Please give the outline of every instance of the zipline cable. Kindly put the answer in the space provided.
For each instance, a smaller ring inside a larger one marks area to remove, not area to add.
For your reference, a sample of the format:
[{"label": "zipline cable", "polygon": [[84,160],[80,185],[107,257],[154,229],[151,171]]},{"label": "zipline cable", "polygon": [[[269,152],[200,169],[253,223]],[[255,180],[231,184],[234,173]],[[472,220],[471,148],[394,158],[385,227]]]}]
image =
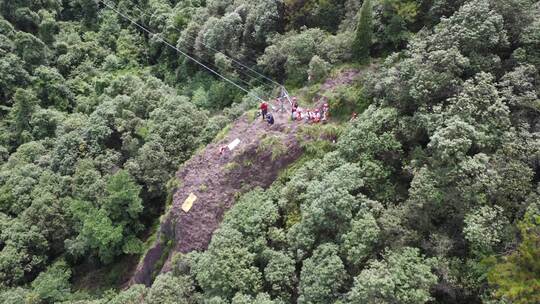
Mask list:
[{"label": "zipline cable", "polygon": [[[246,69],[267,80],[280,87],[283,87],[283,85],[275,81],[269,77],[244,64],[237,59],[223,52],[216,49],[201,41],[199,43],[203,45],[208,49],[221,54],[235,63]],[[128,0],[128,3],[132,4],[136,9],[146,16],[151,18],[150,14],[145,12],[136,4]],[[191,38],[195,41],[197,37],[194,36],[188,33],[185,33],[181,30],[176,27],[177,26],[172,25],[172,28],[178,31],[181,35],[185,34]],[[247,74],[243,74],[254,79],[260,81],[260,79]]]},{"label": "zipline cable", "polygon": [[[208,48],[216,52],[212,54],[208,51],[208,55],[214,55],[219,53],[234,62],[258,75],[276,85],[280,88],[280,97],[285,97],[292,105],[292,101],[290,96],[284,85],[281,84],[268,77],[263,74],[244,64],[239,60],[227,54],[216,49],[201,41],[198,42]],[[241,74],[262,84],[262,88],[265,92],[269,89],[266,87],[270,84],[266,83],[259,78],[249,74],[244,70],[240,68],[235,68],[235,71],[241,73]],[[132,6],[130,7],[136,9],[143,15],[139,15],[139,18],[146,17],[149,19],[152,19],[153,14],[146,12],[139,7],[136,3],[129,1],[125,1]],[[183,31],[177,27],[172,23],[169,28],[173,29],[180,34],[180,37],[187,36],[182,38],[190,38],[194,40],[193,45],[197,37],[193,35]],[[208,65],[212,66],[217,69],[216,65],[203,60],[199,57],[192,54],[191,56],[197,58],[201,61]],[[250,88],[253,84],[249,83],[245,81],[240,77],[237,79],[244,83]],[[187,43],[187,39],[183,39],[182,43],[188,47]],[[265,93],[266,97],[271,98],[273,97],[268,96],[269,93]],[[267,91],[269,92],[273,90]]]},{"label": "zipline cable", "polygon": [[[170,25],[169,28],[176,31],[181,38],[186,38],[179,42],[180,43],[184,44],[185,47],[190,47],[187,40],[191,38],[193,46],[196,42],[197,37],[188,33],[183,31],[174,25]],[[243,64],[239,60],[232,57],[228,55],[213,48],[201,41],[199,43],[206,47],[207,55],[214,55],[218,53],[223,55],[234,63],[241,65]],[[256,77],[250,74],[245,71],[247,69],[240,67],[233,67],[236,71],[243,75],[260,83],[264,86],[268,85],[268,82],[262,81],[260,77]],[[147,17],[150,19],[154,16],[149,13],[145,12],[138,6],[134,3],[129,2],[134,7],[131,7],[135,9],[141,13],[140,17]],[[214,53],[209,52],[209,49],[213,49]],[[249,84],[250,86],[253,84]]]},{"label": "zipline cable", "polygon": [[[204,53],[198,56],[193,53],[197,51],[193,48],[196,44],[197,36],[184,31],[173,24],[165,25],[166,29],[162,29],[162,32],[157,35],[165,34],[167,29],[173,30],[180,35],[177,44],[178,48],[180,44],[182,44],[186,53],[190,53],[191,56],[211,67],[219,71],[219,67],[211,61],[204,59],[205,52],[208,57],[212,57],[219,53],[233,62],[232,66],[233,72],[239,73],[237,78],[233,78],[243,83],[249,88],[252,89],[261,88],[264,93],[260,95],[266,99],[271,99],[274,91],[272,85],[277,84],[277,87],[281,89],[281,92],[287,91],[283,86],[276,82],[269,82],[251,74],[243,68],[234,65],[235,62],[245,66],[237,59],[211,47],[207,44],[199,40],[199,44],[203,45],[206,49],[199,50]],[[146,12],[139,6],[135,3],[128,1],[122,3],[126,3],[127,9],[135,9],[139,12],[138,16],[133,18],[138,18],[142,24],[150,22],[154,15],[152,12]],[[246,81],[241,75],[246,76],[249,82]],[[256,73],[258,72],[248,67],[246,67]],[[152,30],[150,26],[147,26],[148,29]],[[210,49],[214,50],[213,54],[209,49]],[[148,22],[144,22],[146,18]],[[190,50],[189,52],[185,50]]]},{"label": "zipline cable", "polygon": [[[245,80],[241,77],[235,78],[235,80],[239,81],[246,85],[250,90],[260,87],[263,89],[264,95],[259,95],[258,97],[263,97],[266,99],[271,99],[271,93],[272,89],[269,89],[269,83],[262,80],[247,73],[243,70],[233,66],[234,72],[238,72],[246,76],[250,79],[254,79],[263,85],[261,86],[254,86],[254,84]],[[144,24],[143,17],[148,17],[149,20],[153,16],[148,13],[144,12],[141,8],[134,3],[127,1],[127,3],[131,4],[131,9],[136,9],[141,13],[140,15],[131,17],[131,19],[139,19],[141,24],[147,28],[148,30],[152,31],[150,26]],[[198,60],[198,61],[215,70],[219,70],[215,63],[210,62],[202,57],[189,52],[184,50],[183,52]],[[173,25],[169,27],[169,28],[174,30],[182,36],[182,31]],[[184,44],[186,47],[186,49],[189,49],[188,41],[183,39],[180,43]],[[116,5],[117,11],[121,11],[118,4],[112,1],[109,1]],[[163,33],[155,33],[154,35],[160,38]],[[207,50],[209,56],[216,55],[211,53]],[[193,35],[187,38],[193,38]],[[123,14],[128,15],[127,12]]]},{"label": "zipline cable", "polygon": [[[191,54],[189,55],[193,57],[196,59],[202,63],[203,63],[209,67],[213,68],[214,70],[218,70],[218,67],[214,64],[205,60],[199,56],[193,55],[195,54]],[[252,84],[239,77],[237,80],[243,83],[248,87],[250,87],[253,85]],[[141,22],[142,25],[146,26],[147,29],[152,30],[149,25],[145,25],[143,24],[145,23]],[[155,36],[160,37],[162,33],[158,33],[160,34],[154,34]],[[111,2],[115,4],[118,10],[120,11],[118,8],[118,4],[115,3],[111,1]],[[187,51],[183,51],[188,54],[189,54]],[[98,12],[101,16],[102,16],[102,14]],[[140,9],[136,7],[139,11]],[[132,17],[132,19],[136,19],[134,18]],[[133,4],[133,5],[137,6],[134,4]]]},{"label": "zipline cable", "polygon": [[[264,86],[269,85],[269,83],[262,80],[258,77],[256,77],[247,73],[244,69],[237,67],[235,67],[233,62],[232,69],[233,67],[234,71],[238,72],[242,75],[247,76],[250,80],[254,80]],[[184,41],[179,41],[179,43],[183,43],[184,47],[189,47],[189,42],[185,39],[186,40],[182,39]],[[210,53],[207,48],[207,50],[206,50],[208,55],[215,55],[218,53]],[[176,30],[182,35],[182,32],[175,29]],[[185,38],[191,38],[189,36]],[[252,85],[251,82],[250,85]]]},{"label": "zipline cable", "polygon": [[158,40],[175,50],[179,53],[201,66],[210,72],[221,78],[241,90],[245,92],[249,95],[251,95],[260,101],[264,101],[264,100],[250,91],[249,91],[228,78],[222,75],[190,55],[186,53],[162,38],[158,35],[149,30],[121,12],[120,12],[115,8],[110,5],[104,0],[98,0],[110,9],[127,20],[134,25],[150,35],[152,37],[156,36]]}]

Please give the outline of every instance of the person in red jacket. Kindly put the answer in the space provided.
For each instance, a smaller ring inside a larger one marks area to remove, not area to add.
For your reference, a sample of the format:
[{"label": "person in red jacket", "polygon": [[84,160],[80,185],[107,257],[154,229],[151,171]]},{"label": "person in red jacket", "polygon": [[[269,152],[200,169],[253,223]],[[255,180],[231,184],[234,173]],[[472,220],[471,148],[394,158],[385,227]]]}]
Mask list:
[{"label": "person in red jacket", "polygon": [[219,155],[222,156],[223,156],[228,149],[228,146],[224,145],[225,146],[221,146],[219,150]]},{"label": "person in red jacket", "polygon": [[295,113],[296,113],[296,119],[297,121],[301,121],[302,119],[302,110],[298,109],[297,110]]},{"label": "person in red jacket", "polygon": [[268,105],[267,103],[263,101],[260,105],[260,109],[263,122],[264,121],[265,121],[267,113],[268,113]]}]

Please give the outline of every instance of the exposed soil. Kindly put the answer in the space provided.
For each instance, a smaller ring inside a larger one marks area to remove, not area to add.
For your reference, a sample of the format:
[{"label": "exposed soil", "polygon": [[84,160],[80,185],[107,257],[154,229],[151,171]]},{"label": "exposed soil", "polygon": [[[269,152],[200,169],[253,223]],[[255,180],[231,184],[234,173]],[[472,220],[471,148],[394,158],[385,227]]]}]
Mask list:
[{"label": "exposed soil", "polygon": [[[270,127],[259,117],[254,121],[245,114],[234,123],[226,137],[218,142],[208,145],[205,149],[188,161],[184,165],[176,174],[180,184],[174,195],[173,202],[161,225],[160,236],[139,264],[129,284],[142,284],[151,285],[153,279],[157,273],[170,271],[172,253],[185,253],[205,250],[210,242],[213,232],[218,228],[225,212],[231,208],[238,196],[256,187],[267,188],[274,182],[280,172],[301,157],[303,151],[296,135],[296,130],[301,123],[290,121],[290,107],[283,113],[273,113],[276,123]],[[323,84],[323,90],[330,90],[337,86],[352,83],[359,72],[350,70]],[[180,207],[192,192],[198,197],[190,211],[186,213]],[[285,148],[283,153],[272,155],[271,147],[264,149],[262,143],[270,141]],[[220,155],[220,147],[227,145],[238,138],[242,142],[233,150]],[[173,242],[173,250],[167,250],[164,244],[169,241]]]},{"label": "exposed soil", "polygon": [[341,72],[338,77],[330,78],[325,81],[321,87],[322,92],[323,91],[330,91],[340,86],[352,84],[353,82],[357,80],[361,72],[355,69],[348,69]]},{"label": "exposed soil", "polygon": [[[225,139],[218,144],[209,146],[202,154],[195,157],[177,175],[183,186],[176,192],[172,209],[166,223],[172,229],[166,232],[173,235],[177,241],[175,251],[185,253],[195,250],[202,250],[206,249],[213,232],[218,226],[225,211],[232,206],[235,195],[248,191],[256,187],[268,187],[276,178],[279,172],[300,157],[302,152],[294,135],[297,124],[290,123],[288,114],[275,115],[276,124],[270,127],[261,120],[250,122],[246,116],[237,121]],[[276,160],[272,160],[271,151],[260,151],[260,142],[266,137],[276,137],[288,150]],[[193,207],[187,214],[179,208],[190,193],[194,193],[198,198]],[[219,147],[232,141],[238,138],[242,141],[234,151],[226,151],[223,156],[218,155]]]}]

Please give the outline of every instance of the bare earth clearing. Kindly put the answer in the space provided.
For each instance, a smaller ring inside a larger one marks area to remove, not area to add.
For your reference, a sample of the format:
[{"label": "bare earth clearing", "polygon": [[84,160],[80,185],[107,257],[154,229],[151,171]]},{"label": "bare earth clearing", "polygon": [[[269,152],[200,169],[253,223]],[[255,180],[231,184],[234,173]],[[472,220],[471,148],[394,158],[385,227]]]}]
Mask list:
[{"label": "bare earth clearing", "polygon": [[[210,144],[202,151],[184,164],[176,175],[179,181],[179,186],[175,192],[172,205],[162,221],[158,238],[138,265],[129,283],[150,285],[156,274],[169,271],[171,259],[174,253],[185,253],[206,250],[213,233],[219,226],[225,212],[231,208],[238,196],[257,187],[267,188],[274,182],[280,172],[301,157],[303,152],[295,132],[302,123],[290,121],[290,109],[288,105],[284,113],[273,112],[275,120],[274,126],[268,126],[260,117],[254,121],[245,114],[232,124],[228,134],[219,142]],[[327,80],[322,87],[322,91],[329,91],[338,86],[352,83],[358,77],[358,71],[346,70],[335,78]],[[181,206],[192,192],[198,198],[189,212],[183,211]],[[240,144],[232,151],[226,151],[223,155],[219,154],[220,147],[228,144],[239,138]],[[279,156],[273,155],[272,147],[277,147],[281,149]]]}]

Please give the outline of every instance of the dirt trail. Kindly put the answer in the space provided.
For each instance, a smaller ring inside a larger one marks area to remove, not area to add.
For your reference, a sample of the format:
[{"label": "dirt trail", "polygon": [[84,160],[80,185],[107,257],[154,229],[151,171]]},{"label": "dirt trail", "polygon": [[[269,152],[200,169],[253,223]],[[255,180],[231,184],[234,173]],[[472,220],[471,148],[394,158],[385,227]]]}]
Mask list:
[{"label": "dirt trail", "polygon": [[[169,271],[172,254],[176,252],[186,253],[205,250],[210,242],[213,232],[218,228],[225,212],[231,208],[237,196],[256,187],[268,188],[274,181],[280,172],[298,159],[302,154],[302,149],[295,132],[302,123],[290,121],[290,109],[288,105],[284,113],[273,112],[275,124],[269,127],[260,117],[254,121],[245,114],[234,122],[225,138],[216,143],[209,144],[204,150],[185,163],[176,175],[180,184],[174,195],[172,206],[162,220],[159,236],[139,264],[129,283],[150,285],[157,274]],[[350,83],[359,74],[354,71],[344,71],[337,79],[329,80],[323,85],[323,90],[331,90],[337,86]],[[185,200],[192,192],[198,198],[189,212],[184,212],[181,207]],[[223,155],[219,154],[220,147],[228,144],[239,138],[241,143],[232,151],[226,151]],[[264,148],[271,142],[284,148],[284,152],[277,157],[272,154],[271,148]]]}]

